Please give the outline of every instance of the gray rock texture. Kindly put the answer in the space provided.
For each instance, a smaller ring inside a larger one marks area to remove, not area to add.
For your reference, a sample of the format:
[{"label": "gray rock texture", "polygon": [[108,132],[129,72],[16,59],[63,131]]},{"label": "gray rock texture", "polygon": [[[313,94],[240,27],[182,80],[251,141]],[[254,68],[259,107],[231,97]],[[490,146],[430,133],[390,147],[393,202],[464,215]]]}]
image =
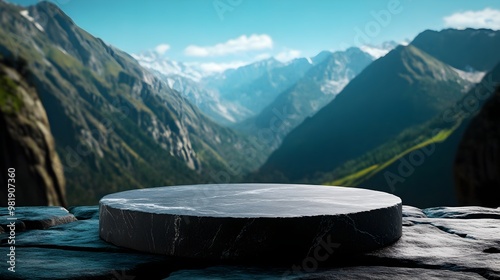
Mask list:
[{"label": "gray rock texture", "polygon": [[[56,225],[43,229],[30,229],[16,233],[16,273],[8,271],[6,262],[0,269],[0,279],[113,279],[118,280],[157,279],[330,279],[500,279],[500,218],[491,214],[500,212],[500,208],[462,207],[448,207],[421,209],[403,205],[403,233],[401,238],[393,244],[382,249],[341,259],[321,255],[320,258],[308,257],[303,260],[280,265],[255,265],[231,263],[199,263],[189,260],[139,252],[115,246],[99,238],[98,207],[91,207],[76,207],[71,209],[74,216],[84,218],[72,222]],[[50,216],[53,208],[32,208],[41,220],[45,216]],[[0,233],[0,251],[7,252],[6,233]],[[21,222],[28,217],[19,218]]]},{"label": "gray rock texture", "polygon": [[74,215],[70,213],[64,207],[50,206],[35,206],[31,207],[15,207],[14,214],[13,216],[9,215],[8,208],[0,208],[0,227],[7,231],[7,225],[14,220],[16,223],[16,232],[27,230],[40,229],[46,229],[50,227],[75,221],[77,220]]}]

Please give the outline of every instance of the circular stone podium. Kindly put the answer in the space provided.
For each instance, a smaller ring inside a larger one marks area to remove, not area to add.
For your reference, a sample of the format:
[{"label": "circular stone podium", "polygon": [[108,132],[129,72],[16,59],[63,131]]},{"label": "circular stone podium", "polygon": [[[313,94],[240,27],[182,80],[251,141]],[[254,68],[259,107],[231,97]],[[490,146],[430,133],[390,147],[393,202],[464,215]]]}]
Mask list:
[{"label": "circular stone podium", "polygon": [[192,185],[139,189],[107,195],[100,200],[99,234],[102,239],[113,244],[145,252],[161,254],[176,257],[210,260],[273,262],[296,260],[312,257],[319,261],[333,255],[339,256],[364,252],[383,247],[396,241],[402,236],[402,200],[394,195],[381,192],[355,188],[309,185],[263,184],[219,184],[215,185]]}]

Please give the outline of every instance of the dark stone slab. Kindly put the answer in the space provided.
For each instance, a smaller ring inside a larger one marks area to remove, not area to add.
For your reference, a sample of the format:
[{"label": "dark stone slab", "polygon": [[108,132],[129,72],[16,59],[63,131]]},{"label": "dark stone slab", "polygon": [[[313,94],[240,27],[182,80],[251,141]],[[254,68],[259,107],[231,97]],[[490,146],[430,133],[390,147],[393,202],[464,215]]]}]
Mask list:
[{"label": "dark stone slab", "polygon": [[412,206],[403,205],[402,215],[404,219],[406,217],[421,218],[427,218],[427,217],[424,212],[420,209]]},{"label": "dark stone slab", "polygon": [[[123,280],[160,279],[167,277],[171,272],[181,269],[187,269],[195,265],[159,255],[142,253],[129,249],[115,246],[99,238],[99,222],[95,214],[93,218],[71,222],[39,230],[27,230],[16,234],[15,252],[16,256],[15,272],[8,271],[9,263],[0,270],[0,279],[50,279],[58,280],[79,279],[90,279],[94,280],[103,279]],[[0,251],[8,253],[10,245],[8,243],[7,234],[0,234]],[[35,207],[31,210],[36,210],[40,216],[52,214],[54,209],[49,207]]]},{"label": "dark stone slab", "polygon": [[[15,221],[16,225],[16,231],[21,231],[35,229],[45,229],[54,226],[71,222],[76,221],[76,218],[64,208],[55,206],[51,207],[45,206],[38,206],[34,207],[15,207],[15,216],[10,216],[9,213],[8,208],[0,208],[0,225],[5,230],[7,230],[6,226],[11,222]],[[10,218],[14,218],[17,220],[9,220]]]},{"label": "dark stone slab", "polygon": [[437,207],[424,209],[423,211],[428,217],[433,218],[463,219],[479,219],[483,218],[496,219],[500,219],[500,208],[491,208],[472,206],[468,206],[464,207]]},{"label": "dark stone slab", "polygon": [[[490,208],[479,208],[447,207],[440,210],[443,215],[453,218],[430,218],[422,215],[418,208],[403,206],[403,236],[393,244],[384,248],[354,256],[342,256],[336,259],[334,256],[314,255],[284,264],[230,265],[222,263],[197,263],[192,260],[173,258],[156,254],[142,253],[108,243],[99,238],[99,223],[96,217],[63,224],[39,230],[27,230],[16,234],[16,244],[17,260],[15,273],[9,272],[7,262],[0,272],[0,279],[71,279],[75,280],[90,279],[126,279],[130,280],[151,279],[318,279],[500,279],[500,219],[479,218],[475,219],[456,219],[453,213],[461,213],[461,215],[490,213]],[[5,241],[6,234],[0,234],[0,238],[4,240],[0,245],[0,251],[7,252],[9,245]],[[53,210],[49,207],[36,207],[40,215]]]},{"label": "dark stone slab", "polygon": [[[106,251],[110,252],[115,251],[127,251],[122,248],[113,245],[100,239],[98,233],[98,227],[99,221],[96,219],[90,219],[88,220],[81,220],[57,226],[52,227],[43,231],[39,230],[31,230],[20,233],[16,235],[16,243],[20,246],[42,246],[46,248],[52,248],[78,250],[95,251]],[[7,246],[6,240],[2,240],[1,246]]]},{"label": "dark stone slab", "polygon": [[[15,272],[7,271],[7,263],[0,271],[0,279],[15,279],[23,280],[27,279],[46,280],[51,280],[90,279],[95,280],[99,279],[128,280],[151,279],[161,279],[169,276],[169,270],[177,270],[174,264],[167,262],[162,256],[132,253],[82,251],[37,247],[26,248],[22,247],[16,249],[16,263]],[[171,264],[174,268],[170,268]],[[146,275],[150,274],[150,278]]]},{"label": "dark stone slab", "polygon": [[471,280],[481,278],[479,274],[472,272],[459,272],[450,270],[442,269],[405,268],[400,267],[366,266],[360,266],[356,267],[352,267],[336,269],[320,272],[312,273],[299,278],[305,280],[329,280],[333,279],[354,280],[364,279],[369,280],[381,280],[394,279],[395,275],[398,279],[410,279],[419,280],[423,279],[428,280],[441,280],[445,279],[464,280]]},{"label": "dark stone slab", "polygon": [[443,279],[466,280],[473,280],[482,278],[479,274],[472,272],[459,272],[450,270],[440,269],[407,268],[403,267],[367,266],[361,266],[341,268],[325,269],[311,269],[311,272],[293,273],[288,273],[278,269],[267,269],[256,267],[234,266],[217,266],[204,269],[194,270],[183,270],[172,273],[166,280],[188,280],[211,279],[271,279],[294,280],[302,279],[327,280],[335,279],[350,280],[348,279],[357,280],[361,279],[370,280],[403,279],[416,279],[414,280],[429,279],[441,280]]},{"label": "dark stone slab", "polygon": [[[496,253],[500,251],[500,219],[453,219],[431,218],[404,218],[403,235],[397,242],[390,246],[376,251],[366,253],[362,258],[356,259],[355,263],[367,263],[378,265],[440,269],[450,269],[463,272],[474,272],[488,279],[500,279],[500,254]],[[454,208],[448,208],[452,213]]]},{"label": "dark stone slab", "polygon": [[179,257],[216,260],[232,260],[252,262],[278,262],[301,259],[308,256],[341,255],[355,254],[380,248],[393,243],[401,237],[401,200],[393,195],[363,189],[306,185],[251,184],[228,184],[226,185],[199,185],[156,188],[128,191],[105,196],[100,202],[100,236],[105,240],[116,245],[141,251]]},{"label": "dark stone slab", "polygon": [[[500,279],[500,219],[486,219],[432,218],[422,217],[418,208],[403,206],[403,235],[398,241],[387,247],[338,262],[338,260],[304,260],[285,267],[214,266],[199,270],[182,270],[174,273],[167,279],[199,279],[205,277],[213,279],[223,278],[228,279],[386,279]],[[471,214],[490,213],[491,209],[478,207],[447,207],[441,209],[443,216],[453,216],[452,213]]]},{"label": "dark stone slab", "polygon": [[79,220],[93,219],[97,219],[99,214],[99,207],[100,206],[97,205],[93,206],[76,206],[68,208],[68,211],[72,214]]}]

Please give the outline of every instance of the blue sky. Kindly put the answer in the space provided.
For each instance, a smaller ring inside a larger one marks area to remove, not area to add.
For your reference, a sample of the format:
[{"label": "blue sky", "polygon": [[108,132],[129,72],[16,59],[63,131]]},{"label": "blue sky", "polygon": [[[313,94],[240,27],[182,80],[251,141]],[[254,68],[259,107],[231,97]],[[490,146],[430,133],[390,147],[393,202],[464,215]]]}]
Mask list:
[{"label": "blue sky", "polygon": [[[140,1],[122,0],[52,0],[80,26],[92,34],[117,47],[131,53],[157,49],[162,55],[175,60],[190,62],[210,62],[227,64],[252,61],[270,56],[274,56],[284,60],[299,56],[312,56],[323,50],[333,50],[344,49],[349,46],[369,44],[376,45],[389,40],[401,41],[414,38],[417,34],[426,29],[439,30],[448,27],[489,27],[500,30],[500,0],[444,0],[440,1],[426,0],[244,0],[147,0]],[[36,0],[7,0],[11,2],[24,5],[35,4]]]}]

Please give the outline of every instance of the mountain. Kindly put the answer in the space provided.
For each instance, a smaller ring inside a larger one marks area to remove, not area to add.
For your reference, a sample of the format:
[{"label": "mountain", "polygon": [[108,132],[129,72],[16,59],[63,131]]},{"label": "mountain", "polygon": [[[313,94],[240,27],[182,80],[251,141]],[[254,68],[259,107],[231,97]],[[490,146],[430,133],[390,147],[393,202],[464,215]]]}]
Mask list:
[{"label": "mountain", "polygon": [[158,77],[164,81],[173,89],[181,93],[190,103],[194,105],[217,123],[223,125],[228,126],[252,116],[252,112],[245,107],[234,102],[222,98],[219,93],[218,90],[203,86],[203,85],[185,77],[176,75],[164,76],[158,73]]},{"label": "mountain", "polygon": [[269,177],[265,174],[278,174],[293,181],[301,181],[313,177],[318,172],[330,172],[345,162],[360,156],[395,137],[406,128],[426,122],[461,98],[471,83],[463,78],[451,67],[436,59],[412,45],[407,46],[399,46],[383,57],[370,64],[343,89],[334,100],[287,135],[279,149],[272,154],[261,168],[258,176]]},{"label": "mountain", "polygon": [[498,193],[500,185],[497,173],[498,166],[496,145],[499,133],[497,128],[498,119],[499,97],[498,90],[494,93],[495,87],[499,85],[500,77],[500,63],[461,99],[428,122],[417,126],[408,128],[391,141],[348,163],[336,170],[336,174],[331,174],[329,179],[323,181],[333,185],[348,185],[394,193],[403,199],[407,204],[425,207],[439,205],[481,205],[489,207],[499,207]]},{"label": "mountain", "polygon": [[[464,115],[469,117],[462,126],[466,128],[461,139],[454,157],[447,158],[453,161],[453,173],[455,189],[457,193],[458,202],[462,205],[480,205],[488,207],[500,207],[500,160],[498,145],[500,141],[500,131],[498,124],[500,121],[500,63],[496,67],[469,96],[473,95],[469,100],[475,97],[479,104],[476,110],[469,111],[465,111]],[[496,91],[492,91],[496,85]],[[465,99],[464,102],[471,102]]]},{"label": "mountain", "polygon": [[204,81],[204,84],[210,87],[217,88],[220,92],[222,96],[230,100],[236,98],[241,95],[238,90],[267,73],[271,70],[277,67],[283,66],[283,64],[274,58],[271,58],[259,61],[233,69],[229,69]]},{"label": "mountain", "polygon": [[215,88],[219,91],[221,97],[233,103],[246,108],[254,116],[259,113],[274,100],[282,92],[297,82],[313,65],[310,60],[303,58],[295,59],[286,63],[280,62],[273,58],[264,60],[234,69],[227,70],[220,75],[205,78],[203,86]]},{"label": "mountain", "polygon": [[298,58],[285,63],[280,62],[273,58],[264,60],[234,69],[228,70],[219,75],[208,77],[203,81],[203,86],[208,87],[216,88],[222,97],[227,100],[245,108],[254,116],[261,112],[264,108],[273,102],[281,92],[292,86],[305,75],[305,73],[321,60],[313,60],[306,58]]},{"label": "mountain", "polygon": [[333,52],[321,52],[311,60],[317,62],[312,68],[308,70],[299,81],[283,92],[257,116],[246,121],[235,127],[250,134],[256,131],[272,135],[271,147],[275,148],[280,144],[283,137],[299,124],[306,118],[311,116],[335,98],[336,94],[340,92],[348,83],[368,65],[373,61],[372,57],[358,48],[351,48],[345,51]]},{"label": "mountain", "polygon": [[[464,97],[430,121],[424,124],[408,128],[392,140],[361,156],[345,163],[317,181],[328,184],[356,186],[395,193],[402,198],[406,203],[423,207],[439,205],[469,205],[498,206],[498,193],[499,185],[495,170],[499,166],[495,159],[495,147],[491,145],[496,141],[497,133],[494,124],[498,121],[496,114],[498,97],[492,93],[500,80],[500,64],[496,66],[490,73],[483,77],[484,72],[474,71],[471,65],[481,70],[487,69],[493,61],[488,58],[500,60],[496,52],[487,51],[491,45],[498,44],[497,37],[499,32],[488,30],[449,30],[424,32],[415,39],[417,45],[429,48],[437,44],[443,47],[454,47],[464,50],[465,54],[442,58],[457,67],[468,71],[455,70],[461,77],[477,83]],[[435,44],[428,40],[425,46],[422,38],[428,38],[429,34],[439,41]],[[482,43],[476,46],[471,36]],[[446,52],[436,52],[437,56],[446,55]],[[480,61],[488,62],[481,66]]]},{"label": "mountain", "polygon": [[[379,45],[364,45],[359,48],[364,52],[367,53],[373,57],[375,59],[377,59],[385,55],[398,46],[399,44],[394,41],[386,41]],[[407,41],[400,44],[403,45],[407,45]]]},{"label": "mountain", "polygon": [[225,126],[235,123],[251,116],[251,112],[244,107],[221,97],[218,90],[202,83],[202,79],[207,79],[215,74],[204,71],[200,67],[195,64],[189,64],[170,60],[154,51],[149,51],[132,55],[140,64],[167,84],[171,88],[181,93],[190,103],[194,105],[209,117],[216,122]]},{"label": "mountain", "polygon": [[[0,147],[2,154],[0,166],[4,171],[0,176],[1,180],[7,184],[0,191],[0,203],[2,207],[12,206],[8,194],[12,193],[16,206],[30,206],[39,205],[66,206],[66,196],[65,181],[61,162],[56,152],[53,136],[51,134],[47,116],[37,93],[23,77],[29,74],[23,61],[16,61],[2,60],[0,65]],[[16,191],[7,193],[8,189],[13,189]],[[7,186],[8,182],[13,186]]]},{"label": "mountain", "polygon": [[191,64],[170,60],[154,51],[147,51],[137,54],[132,54],[132,57],[138,61],[142,66],[148,69],[152,70],[161,74],[168,77],[171,76],[179,76],[198,82],[203,78],[211,74],[203,70],[195,64]]},{"label": "mountain", "polygon": [[[268,116],[272,107],[276,107],[276,103],[288,102],[286,97],[281,97],[280,101],[276,101],[279,95],[293,87],[311,68],[316,67],[326,59],[332,57],[332,52],[324,51],[311,58],[300,58],[284,63],[272,58],[259,61],[233,69],[229,69],[219,74],[205,73],[195,64],[182,63],[170,60],[154,51],[148,51],[133,56],[143,66],[147,68],[178,91],[184,94],[189,101],[197,106],[208,116],[218,123],[245,131],[251,131],[260,127],[252,125],[256,122],[261,124],[263,119],[268,124]],[[398,45],[394,42],[390,41],[377,46],[362,46],[364,54],[359,55],[360,51],[356,54],[352,49],[350,50],[333,54],[337,64],[328,67],[322,66],[324,71],[330,71],[331,77],[309,77],[305,79],[324,79],[326,83],[319,82],[321,87],[320,91],[326,91],[338,93],[352,77],[352,73],[340,73],[348,71],[355,70],[356,74],[360,72],[355,64],[357,59],[362,60],[360,64],[366,67],[367,53],[374,58],[382,56]],[[314,99],[311,103],[313,107],[312,112],[317,111],[317,106],[321,107],[332,99],[327,96],[321,100]],[[292,126],[287,126],[287,132],[304,119],[300,116]],[[353,69],[344,69],[346,63],[352,64]],[[301,113],[299,108],[298,114],[309,116],[310,112]],[[247,120],[253,116],[254,120]],[[262,116],[257,115],[262,112]]]},{"label": "mountain", "polygon": [[462,30],[448,29],[438,31],[427,30],[421,33],[411,42],[411,44],[443,62],[457,69],[469,71],[490,71],[500,60],[500,52],[497,51],[500,49],[500,31],[495,31],[487,29],[469,29]]},{"label": "mountain", "polygon": [[155,52],[151,51],[132,56],[143,66],[148,69],[160,79],[164,81],[174,89],[180,92],[193,104],[197,105],[199,109],[216,122],[226,126],[230,126],[254,116],[275,99],[279,93],[295,83],[312,65],[306,58],[296,59],[287,63],[282,63],[275,59],[271,58],[259,61],[233,69],[228,69],[221,73],[209,73],[194,64],[190,64],[168,60]]},{"label": "mountain", "polygon": [[56,149],[62,161],[67,182],[68,204],[94,203],[105,194],[126,189],[165,185],[234,179],[247,171],[257,167],[263,160],[259,148],[230,129],[221,127],[210,120],[180,94],[140,66],[135,59],[81,29],[55,5],[45,1],[26,8],[0,2],[0,56],[26,60],[30,74],[29,81],[36,90],[45,109],[56,144]]}]

